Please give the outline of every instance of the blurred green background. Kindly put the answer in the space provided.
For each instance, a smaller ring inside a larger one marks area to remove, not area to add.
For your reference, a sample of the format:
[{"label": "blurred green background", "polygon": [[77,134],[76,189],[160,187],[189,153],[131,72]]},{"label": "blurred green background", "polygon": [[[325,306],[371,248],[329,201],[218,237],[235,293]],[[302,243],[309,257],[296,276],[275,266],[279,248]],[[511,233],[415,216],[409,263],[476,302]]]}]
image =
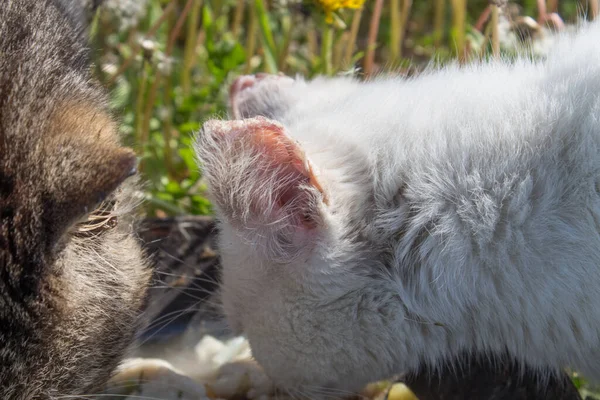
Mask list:
[{"label": "blurred green background", "polygon": [[[541,43],[564,23],[568,25],[576,21],[578,15],[595,15],[597,1],[524,0],[516,3],[500,3],[500,8],[484,0],[315,0],[108,0],[96,17],[92,29],[98,76],[112,91],[112,108],[122,119],[122,129],[128,144],[138,152],[145,181],[146,201],[142,211],[149,216],[211,213],[210,205],[204,196],[204,187],[190,145],[202,122],[211,115],[225,116],[228,84],[238,75],[263,71],[310,76],[354,71],[360,78],[384,71],[406,75],[416,73],[428,62],[444,63],[453,60],[468,62],[504,52],[515,52],[515,40],[526,45]],[[558,24],[550,17],[553,13],[561,17]]]}]

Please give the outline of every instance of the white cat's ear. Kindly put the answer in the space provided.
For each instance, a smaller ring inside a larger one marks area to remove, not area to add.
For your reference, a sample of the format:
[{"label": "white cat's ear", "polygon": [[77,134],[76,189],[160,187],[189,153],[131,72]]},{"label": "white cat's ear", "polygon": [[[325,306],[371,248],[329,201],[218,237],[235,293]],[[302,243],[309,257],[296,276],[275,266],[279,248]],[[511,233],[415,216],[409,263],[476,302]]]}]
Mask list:
[{"label": "white cat's ear", "polygon": [[232,119],[242,119],[263,116],[268,118],[277,119],[281,117],[287,110],[291,101],[288,90],[291,86],[295,84],[295,80],[289,77],[282,75],[275,75],[261,73],[254,75],[246,75],[237,77],[230,87],[229,94],[229,114]]},{"label": "white cat's ear", "polygon": [[288,259],[299,251],[309,241],[315,240],[323,223],[323,208],[327,201],[326,193],[318,180],[313,167],[298,144],[287,135],[285,127],[280,123],[261,117],[243,120],[229,121],[212,120],[205,123],[199,136],[196,148],[211,195],[221,217],[252,241],[262,241],[270,256]]}]

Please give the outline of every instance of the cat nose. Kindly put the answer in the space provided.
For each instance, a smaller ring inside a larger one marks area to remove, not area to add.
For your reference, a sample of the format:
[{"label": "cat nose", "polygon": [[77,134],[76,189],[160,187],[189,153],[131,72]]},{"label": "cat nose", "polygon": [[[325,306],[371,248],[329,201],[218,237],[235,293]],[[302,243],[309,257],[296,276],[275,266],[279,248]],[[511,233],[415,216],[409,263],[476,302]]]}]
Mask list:
[{"label": "cat nose", "polygon": [[135,154],[127,148],[129,154],[125,156],[118,162],[118,166],[121,170],[123,175],[123,180],[137,173],[137,158]]}]

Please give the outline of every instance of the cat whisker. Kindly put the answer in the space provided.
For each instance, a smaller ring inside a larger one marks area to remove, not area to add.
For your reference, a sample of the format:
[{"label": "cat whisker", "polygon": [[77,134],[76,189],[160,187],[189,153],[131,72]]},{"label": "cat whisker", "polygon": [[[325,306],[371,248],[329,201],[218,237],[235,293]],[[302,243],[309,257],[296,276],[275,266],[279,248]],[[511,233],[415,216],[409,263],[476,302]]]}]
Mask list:
[{"label": "cat whisker", "polygon": [[324,395],[330,397],[338,398],[343,397],[357,397],[363,399],[367,398],[358,392],[354,391],[350,391],[334,388],[322,387],[307,385],[301,387],[304,389],[310,390],[315,393],[320,395]]},{"label": "cat whisker", "polygon": [[150,241],[145,242],[145,245],[159,243],[164,241],[168,238],[157,238],[159,239],[155,239]]},{"label": "cat whisker", "polygon": [[[286,394],[294,400],[300,400],[302,397],[302,393],[298,391],[299,390],[293,388],[289,388],[284,390]],[[278,396],[282,395],[278,392],[275,394]]]},{"label": "cat whisker", "polygon": [[[164,322],[165,319],[169,319],[168,323],[182,315],[193,312],[199,311],[199,309],[192,307],[186,307],[188,308],[176,310],[163,315],[155,320],[154,320],[152,324],[147,327],[147,329],[153,329]],[[171,318],[174,314],[176,316],[175,317],[171,319]]]},{"label": "cat whisker", "polygon": [[[167,285],[162,287],[153,287],[149,289],[159,289],[170,288],[178,293],[183,294],[197,301],[196,305],[199,307],[202,305],[208,306],[207,310],[211,308],[214,309],[219,310],[219,313],[222,314],[223,304],[219,301],[215,301],[211,299],[214,298],[213,293],[209,291],[205,291],[200,288],[184,288],[172,287]],[[193,295],[194,292],[208,295],[205,298],[201,295]],[[204,311],[206,310],[198,308],[198,311]]]},{"label": "cat whisker", "polygon": [[[138,343],[136,347],[141,347],[153,338],[160,332],[165,328],[172,322],[181,316],[191,312],[200,311],[199,309],[193,307],[189,307],[182,310],[177,310],[173,312],[164,315],[159,318],[150,325],[146,330],[155,329],[155,332],[147,337],[142,341]],[[171,315],[175,315],[172,318],[167,318]],[[161,322],[167,319],[166,322]]]},{"label": "cat whisker", "polygon": [[[96,396],[109,394],[113,396],[123,396],[123,394],[117,393],[106,393],[109,391],[113,391],[117,392],[121,390],[132,390],[132,386],[136,386],[141,387],[145,384],[160,383],[160,388],[162,389],[166,388],[181,391],[181,385],[176,383],[167,382],[163,380],[144,378],[144,370],[142,367],[141,369],[139,378],[134,380],[126,378],[121,381],[118,378],[111,381],[105,386],[102,393],[91,394],[87,394],[84,396]],[[203,386],[200,382],[197,386]],[[183,377],[187,377],[187,375],[182,375]]]},{"label": "cat whisker", "polygon": [[127,394],[118,394],[98,393],[100,394],[82,395],[63,395],[52,398],[52,400],[69,399],[89,399],[114,398],[138,399],[141,400],[164,400],[164,398],[153,397],[147,396]]},{"label": "cat whisker", "polygon": [[166,284],[164,285],[156,285],[150,288],[155,290],[160,289],[170,289],[182,292],[188,291],[195,292],[203,293],[208,295],[213,294],[213,291],[208,290],[203,288],[187,287],[177,286]]},{"label": "cat whisker", "polygon": [[[186,276],[187,278],[191,280],[203,282],[210,283],[217,285],[220,283],[216,280],[212,278],[200,276]],[[160,275],[170,276],[180,278],[184,276],[185,275],[165,272],[163,271],[158,271],[156,272]]]},{"label": "cat whisker", "polygon": [[161,286],[154,286],[150,288],[155,290],[160,289],[170,289],[176,291],[180,293],[184,293],[190,297],[194,298],[200,302],[205,302],[205,298],[199,296],[195,296],[189,292],[193,292],[211,295],[212,293],[211,291],[201,288],[184,287],[180,287],[167,285],[163,285]]},{"label": "cat whisker", "polygon": [[164,251],[162,251],[162,255],[163,254],[175,261],[181,264],[186,266],[193,267],[193,265],[191,265],[178,257],[168,252]]}]

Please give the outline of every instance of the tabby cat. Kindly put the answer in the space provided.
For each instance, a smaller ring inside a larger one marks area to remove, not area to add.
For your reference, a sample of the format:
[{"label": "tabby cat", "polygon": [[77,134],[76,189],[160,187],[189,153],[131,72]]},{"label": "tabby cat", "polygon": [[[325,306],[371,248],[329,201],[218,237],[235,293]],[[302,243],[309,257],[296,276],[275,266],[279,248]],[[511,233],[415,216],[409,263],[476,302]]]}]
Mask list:
[{"label": "tabby cat", "polygon": [[136,166],[136,157],[132,151],[121,146],[115,121],[108,111],[105,92],[90,76],[85,21],[97,1],[90,1],[88,6],[73,2],[53,0],[2,0],[0,4],[0,368],[0,399],[50,399],[93,392],[106,381],[135,334],[145,302],[150,273],[132,230],[130,211],[135,202],[134,193]]}]

